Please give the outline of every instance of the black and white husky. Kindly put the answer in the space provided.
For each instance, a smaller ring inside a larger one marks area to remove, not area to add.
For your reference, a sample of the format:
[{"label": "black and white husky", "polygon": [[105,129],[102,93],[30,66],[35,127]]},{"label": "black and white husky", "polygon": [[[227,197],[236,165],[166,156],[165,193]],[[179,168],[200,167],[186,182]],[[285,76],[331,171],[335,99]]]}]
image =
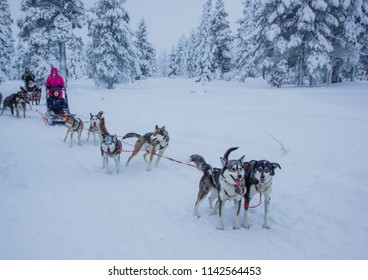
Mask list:
[{"label": "black and white husky", "polygon": [[89,140],[91,135],[93,136],[93,142],[96,146],[97,143],[96,138],[98,136],[100,140],[101,143],[102,139],[102,134],[99,129],[100,125],[100,120],[102,119],[103,113],[101,110],[98,114],[94,115],[91,112],[90,115],[90,119],[89,121],[90,125],[88,131],[87,141]]},{"label": "black and white husky", "polygon": [[[135,144],[134,149],[131,155],[126,162],[126,167],[133,157],[141,151],[143,150],[145,151],[144,155],[144,159],[148,164],[147,171],[152,171],[152,163],[153,157],[158,151],[158,156],[155,165],[157,167],[161,158],[163,155],[169,144],[169,140],[170,140],[168,132],[164,126],[160,128],[156,124],[154,131],[142,135],[135,133],[128,133],[121,139],[125,139],[134,137],[138,138]],[[149,160],[147,160],[147,155],[150,155]]]},{"label": "black and white husky", "polygon": [[222,218],[222,212],[225,201],[230,200],[234,200],[235,211],[235,215],[233,223],[233,229],[239,229],[241,225],[239,218],[242,196],[245,191],[245,173],[243,163],[244,156],[236,160],[229,160],[228,158],[230,153],[239,148],[235,147],[227,150],[221,159],[222,167],[221,169],[214,169],[211,165],[207,164],[202,156],[198,155],[193,155],[189,157],[189,162],[194,162],[199,170],[203,172],[203,176],[200,180],[198,194],[194,209],[194,215],[198,217],[198,208],[200,204],[210,191],[211,193],[209,200],[210,208],[212,207],[212,203],[217,197],[217,201],[213,213],[216,213],[219,209],[218,220],[218,224],[216,228],[220,231],[224,229]]},{"label": "black and white husky", "polygon": [[272,163],[266,160],[261,160],[259,161],[253,160],[248,163],[244,163],[244,168],[250,170],[246,177],[246,185],[247,191],[245,195],[244,212],[244,221],[243,225],[246,229],[250,229],[250,225],[248,221],[248,215],[249,205],[251,200],[254,195],[258,193],[264,196],[264,221],[263,228],[270,229],[269,220],[268,215],[271,197],[272,185],[273,176],[275,175],[275,169],[282,167],[277,163]]},{"label": "black and white husky", "polygon": [[121,141],[117,139],[117,135],[112,135],[106,134],[108,135],[103,135],[103,137],[100,148],[103,161],[103,164],[102,168],[106,168],[106,173],[111,175],[111,171],[108,164],[108,159],[109,157],[114,159],[116,167],[118,174],[120,171],[120,155],[122,151],[122,145]]}]

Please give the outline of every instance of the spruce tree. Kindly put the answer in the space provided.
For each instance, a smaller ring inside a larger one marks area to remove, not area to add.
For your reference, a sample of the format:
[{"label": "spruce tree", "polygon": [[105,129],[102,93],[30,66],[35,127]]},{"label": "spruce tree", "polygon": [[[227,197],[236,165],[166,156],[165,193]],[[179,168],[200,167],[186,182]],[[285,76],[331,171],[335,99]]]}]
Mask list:
[{"label": "spruce tree", "polygon": [[156,71],[156,63],[155,59],[156,55],[155,50],[151,43],[148,42],[148,36],[147,27],[143,18],[139,24],[138,29],[135,34],[136,38],[135,44],[138,52],[138,56],[141,74],[142,78],[148,77],[152,77]]},{"label": "spruce tree", "polygon": [[232,67],[233,67],[232,62],[233,58],[232,49],[233,38],[231,33],[230,24],[228,18],[228,14],[225,10],[224,5],[224,0],[217,0],[216,3],[210,25],[213,36],[213,44],[214,68],[214,74],[217,79],[223,79],[226,74],[231,71]]},{"label": "spruce tree", "polygon": [[196,81],[205,83],[212,80],[214,76],[214,61],[213,48],[214,44],[212,31],[211,26],[212,0],[207,0],[203,6],[201,22],[198,31],[198,41],[196,47],[195,46],[197,60],[196,63]]},{"label": "spruce tree", "polygon": [[126,0],[98,0],[92,9],[93,17],[88,22],[88,34],[92,41],[89,47],[89,64],[93,70],[92,77],[97,85],[101,86],[105,86],[109,89],[113,88],[115,84],[131,82],[141,74],[137,54],[137,50],[134,45],[134,35],[129,26],[130,20],[129,16],[124,7]]},{"label": "spruce tree", "polygon": [[235,53],[236,53],[234,77],[237,80],[241,81],[245,81],[249,77],[254,77],[258,75],[257,67],[258,61],[255,59],[257,42],[257,35],[259,30],[258,25],[260,19],[259,14],[262,6],[262,2],[255,0],[246,0],[243,2],[244,6],[242,16],[238,21],[239,25],[237,32],[236,39],[236,48]]},{"label": "spruce tree", "polygon": [[10,78],[12,75],[11,71],[12,69],[12,59],[14,55],[14,44],[15,42],[12,34],[11,25],[13,23],[13,19],[11,18],[9,5],[7,0],[0,0],[0,82]]},{"label": "spruce tree", "polygon": [[60,73],[67,79],[66,53],[67,45],[74,38],[73,30],[82,27],[84,23],[84,6],[82,0],[23,0],[21,3],[21,10],[23,11],[21,17],[17,22],[20,29],[19,38],[29,46],[26,49],[25,60],[23,63],[25,67],[30,67],[38,78],[44,79],[49,73],[50,66],[56,66],[60,68]]}]

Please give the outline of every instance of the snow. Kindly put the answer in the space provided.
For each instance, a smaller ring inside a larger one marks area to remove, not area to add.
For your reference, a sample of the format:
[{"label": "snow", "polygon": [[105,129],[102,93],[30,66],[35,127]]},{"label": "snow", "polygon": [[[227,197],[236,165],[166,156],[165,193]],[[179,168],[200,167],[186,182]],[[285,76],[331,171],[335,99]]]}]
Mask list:
[{"label": "snow", "polygon": [[[108,160],[113,174],[107,175],[103,169],[99,146],[86,141],[87,131],[83,133],[82,147],[75,142],[72,148],[63,141],[66,131],[65,126],[46,126],[37,110],[45,113],[45,100],[27,112],[27,119],[12,117],[8,109],[0,119],[0,221],[1,259],[109,259],[143,260],[148,259],[265,259],[367,259],[368,237],[367,202],[368,102],[367,83],[348,83],[320,87],[272,89],[259,78],[242,83],[216,81],[203,85],[187,79],[149,79],[109,90],[95,87],[92,81],[84,80],[69,82],[68,92],[71,111],[85,121],[89,121],[89,114],[104,110],[108,131],[120,137],[129,132],[145,133],[153,130],[155,125],[166,126],[172,140],[164,155],[184,162],[191,154],[198,153],[215,167],[220,167],[220,158],[229,147],[240,146],[229,158],[264,159],[279,163],[283,169],[276,169],[270,211],[271,230],[262,230],[263,206],[251,210],[249,218],[253,228],[236,230],[231,229],[234,209],[232,203],[226,203],[224,213],[224,231],[216,231],[217,216],[210,216],[207,200],[199,208],[200,219],[192,216],[201,173],[195,168],[163,158],[158,166],[148,173],[141,153],[132,160],[129,167],[124,166],[130,153],[122,153],[121,173],[116,174],[113,160]],[[16,91],[22,84],[21,80],[1,83],[0,89],[4,96]],[[131,150],[134,138],[123,142],[123,150]],[[254,197],[252,204],[258,203],[259,197]]]}]

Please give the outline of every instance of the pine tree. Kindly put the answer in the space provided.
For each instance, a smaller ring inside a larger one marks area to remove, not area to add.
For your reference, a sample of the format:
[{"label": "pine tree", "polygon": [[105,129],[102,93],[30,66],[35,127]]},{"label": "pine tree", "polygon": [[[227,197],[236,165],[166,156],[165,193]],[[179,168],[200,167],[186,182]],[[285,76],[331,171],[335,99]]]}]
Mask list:
[{"label": "pine tree", "polygon": [[132,81],[141,74],[139,65],[139,61],[137,57],[137,50],[134,45],[134,35],[129,26],[130,19],[128,14],[124,7],[126,0],[100,0],[94,4],[92,11],[95,16],[88,21],[88,33],[92,40],[89,50],[89,55],[90,60],[89,65],[94,70],[92,78],[94,79],[97,85],[104,85],[111,89],[116,83],[126,83]]},{"label": "pine tree", "polygon": [[66,55],[67,44],[74,38],[73,30],[82,27],[84,23],[84,8],[82,0],[23,0],[21,3],[22,16],[17,22],[20,29],[19,38],[29,46],[26,49],[25,59],[23,66],[34,68],[33,71],[38,78],[44,79],[49,73],[49,69],[51,65],[56,66],[60,68],[60,72],[66,81],[67,76]]},{"label": "pine tree", "polygon": [[14,46],[15,41],[12,34],[11,25],[13,23],[13,19],[11,18],[9,5],[7,0],[0,0],[0,82],[5,80],[11,77],[12,61],[13,56],[15,51]]},{"label": "pine tree", "polygon": [[309,85],[317,83],[321,76],[331,64],[330,59],[331,53],[334,49],[331,41],[332,29],[339,24],[335,16],[329,12],[328,6],[333,5],[337,1],[330,0],[326,1],[316,0],[295,0],[292,7],[292,14],[295,15],[293,19],[294,23],[290,29],[290,39],[288,44],[289,50],[289,55],[293,56],[293,60],[295,64],[298,79],[297,84],[302,87],[305,83],[305,79],[309,78]]},{"label": "pine tree", "polygon": [[225,10],[224,5],[224,0],[217,0],[212,18],[210,24],[211,28],[211,32],[213,35],[213,49],[215,78],[219,79],[223,79],[226,74],[233,68],[232,62],[233,58],[232,49],[233,38],[231,34],[230,24],[228,18],[228,14]]},{"label": "pine tree", "polygon": [[361,0],[359,5],[358,6],[356,17],[356,22],[360,27],[361,25],[362,32],[358,37],[358,42],[361,47],[360,52],[360,56],[358,66],[356,72],[357,70],[357,78],[361,80],[368,80],[368,0]]},{"label": "pine tree", "polygon": [[338,25],[333,30],[333,41],[334,50],[331,56],[332,58],[332,67],[331,78],[332,82],[341,82],[343,78],[354,80],[356,75],[356,71],[361,57],[362,49],[367,45],[367,41],[361,40],[360,39],[364,38],[364,34],[366,34],[368,22],[368,1],[356,0],[350,1],[341,1],[339,5],[332,6],[331,11],[336,17],[338,21]]},{"label": "pine tree", "polygon": [[169,65],[169,57],[166,50],[164,48],[159,54],[157,60],[157,76],[160,77],[167,77],[169,73],[168,71]]},{"label": "pine tree", "polygon": [[255,0],[246,0],[243,2],[244,6],[242,16],[238,22],[239,26],[236,37],[236,51],[235,70],[234,79],[241,81],[245,81],[247,77],[254,77],[258,75],[257,66],[258,62],[255,58],[257,42],[257,35],[259,30],[258,23],[260,17],[259,13],[262,7],[262,2]]},{"label": "pine tree", "polygon": [[75,37],[74,36],[70,42],[69,42],[67,50],[67,62],[68,76],[73,79],[78,79],[86,76],[87,72],[86,71],[87,66],[86,63],[86,55],[84,51],[85,51],[84,44],[81,38]]},{"label": "pine tree", "polygon": [[141,19],[138,28],[136,32],[136,40],[135,44],[138,51],[138,56],[140,67],[142,77],[152,77],[156,71],[156,65],[155,56],[156,58],[155,50],[151,43],[148,42],[148,36],[147,27],[144,19]]},{"label": "pine tree", "polygon": [[207,0],[203,7],[202,14],[201,22],[199,27],[198,36],[198,40],[196,47],[195,46],[197,60],[196,63],[196,81],[205,83],[213,79],[214,64],[213,45],[214,47],[213,39],[213,35],[211,29],[211,24],[212,0]]}]

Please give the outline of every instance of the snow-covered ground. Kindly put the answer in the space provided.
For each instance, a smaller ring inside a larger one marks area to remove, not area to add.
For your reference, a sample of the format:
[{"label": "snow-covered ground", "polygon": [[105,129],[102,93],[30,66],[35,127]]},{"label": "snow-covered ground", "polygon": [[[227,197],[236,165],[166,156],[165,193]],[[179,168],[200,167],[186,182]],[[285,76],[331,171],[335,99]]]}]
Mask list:
[{"label": "snow-covered ground", "polygon": [[[324,87],[272,89],[261,80],[251,80],[246,83],[211,82],[203,86],[190,80],[176,79],[152,79],[109,90],[96,88],[91,81],[70,82],[68,90],[71,111],[85,121],[89,121],[89,114],[104,110],[108,131],[121,137],[128,132],[146,133],[153,130],[155,125],[165,125],[170,135],[171,141],[165,155],[184,162],[193,153],[201,154],[213,167],[220,167],[220,158],[229,147],[240,146],[230,157],[237,158],[245,154],[245,160],[264,159],[279,163],[283,169],[276,169],[270,212],[271,231],[262,229],[263,207],[250,210],[251,230],[235,230],[231,228],[234,210],[232,203],[226,203],[224,213],[225,231],[216,231],[217,216],[210,216],[207,202],[201,203],[199,219],[192,215],[201,174],[197,169],[165,159],[161,160],[160,166],[149,173],[141,155],[133,159],[129,167],[124,166],[130,153],[122,153],[121,173],[116,174],[113,162],[109,161],[113,174],[107,175],[103,169],[99,146],[85,140],[88,132],[83,133],[82,147],[63,142],[66,131],[65,126],[46,126],[37,110],[45,113],[45,100],[27,112],[27,119],[12,117],[8,109],[0,119],[0,238],[1,242],[0,259],[256,259],[367,259],[368,237],[368,203],[368,164],[368,98],[367,83],[346,83]],[[16,91],[22,82],[1,83],[0,90],[4,96]],[[130,139],[122,145],[124,150],[130,150],[135,139]],[[258,204],[258,196],[251,203]]]}]

